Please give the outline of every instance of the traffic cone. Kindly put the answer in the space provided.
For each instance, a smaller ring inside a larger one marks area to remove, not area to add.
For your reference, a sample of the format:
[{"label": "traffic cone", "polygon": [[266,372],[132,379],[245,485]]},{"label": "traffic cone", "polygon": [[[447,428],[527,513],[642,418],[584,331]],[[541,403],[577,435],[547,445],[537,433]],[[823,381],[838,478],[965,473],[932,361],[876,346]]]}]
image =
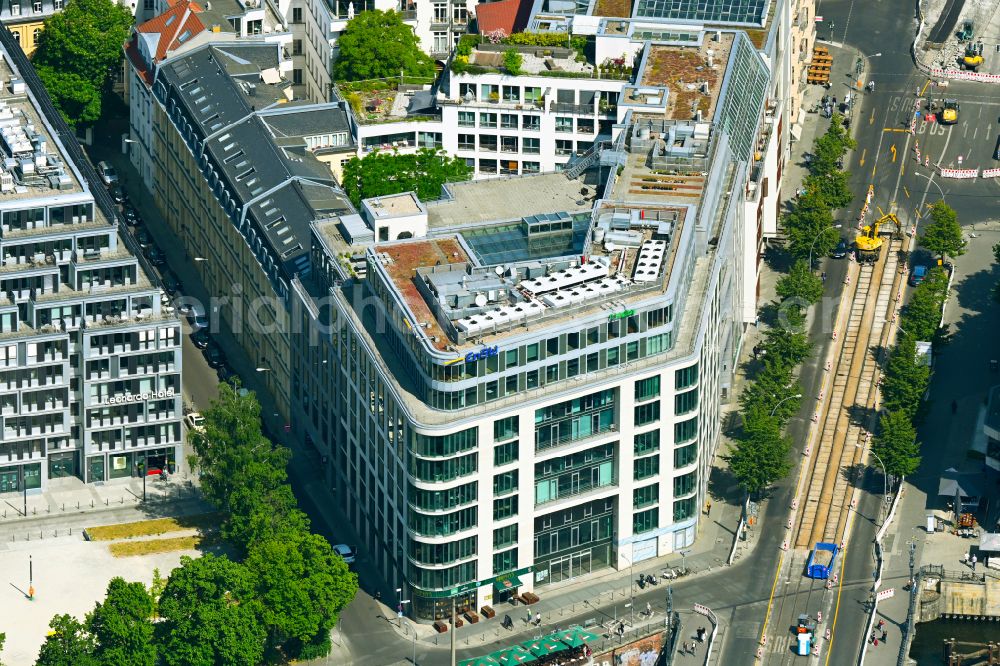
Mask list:
[{"label": "traffic cone", "polygon": [[786,525],[787,529],[791,529],[793,524],[793,522],[792,518],[789,518],[787,521]]},{"label": "traffic cone", "polygon": [[797,499],[793,499],[792,502],[791,507],[793,510],[797,509],[798,505],[798,501]]},{"label": "traffic cone", "polygon": [[829,361],[827,361],[825,365],[825,371],[829,372],[831,369],[831,362]]},{"label": "traffic cone", "polygon": [[818,423],[819,418],[819,414],[820,413],[816,412],[811,419],[813,423]]},{"label": "traffic cone", "polygon": [[837,332],[835,329],[832,334],[832,339],[835,340],[837,339]]},{"label": "traffic cone", "polygon": [[817,614],[817,623],[822,623],[822,618],[823,616],[822,611],[818,611]]}]

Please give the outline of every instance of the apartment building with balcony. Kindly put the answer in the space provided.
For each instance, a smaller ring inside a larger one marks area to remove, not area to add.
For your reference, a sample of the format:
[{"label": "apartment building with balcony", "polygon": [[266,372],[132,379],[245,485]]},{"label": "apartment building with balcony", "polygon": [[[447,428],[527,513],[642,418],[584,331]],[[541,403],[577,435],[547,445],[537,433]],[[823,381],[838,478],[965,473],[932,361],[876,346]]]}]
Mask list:
[{"label": "apartment building with balcony", "polygon": [[[417,620],[445,617],[454,598],[460,608],[500,603],[515,590],[544,594],[548,586],[602,569],[618,569],[688,547],[696,540],[710,466],[719,444],[720,406],[727,394],[743,334],[744,271],[743,198],[759,111],[765,103],[767,69],[745,35],[738,32],[688,47],[654,43],[645,51],[633,85],[624,87],[619,102],[621,132],[585,169],[449,184],[441,201],[419,202],[409,193],[365,203],[365,220],[350,215],[313,223],[312,272],[291,284],[299,305],[293,371],[293,432],[317,447],[329,483],[387,581],[403,588]],[[685,69],[715,43],[717,69],[703,87],[676,89],[666,74]]]},{"label": "apartment building with balcony", "polygon": [[0,493],[39,491],[52,478],[75,476],[89,483],[173,468],[182,452],[181,329],[179,321],[161,304],[161,293],[119,235],[114,211],[99,207],[88,184],[56,132],[39,99],[47,95],[34,76],[21,77],[5,48],[0,53],[0,150],[3,164],[0,168]]},{"label": "apartment building with balcony", "polygon": [[309,221],[354,210],[335,184],[328,157],[340,151],[355,152],[342,106],[295,102],[290,81],[283,75],[285,56],[279,44],[257,41],[202,45],[157,66],[153,87],[153,118],[154,200],[167,223],[190,257],[200,258],[195,264],[202,281],[214,302],[205,304],[211,327],[225,326],[262,371],[262,380],[276,401],[279,412],[287,417],[289,410],[290,371],[289,286],[294,277],[309,275]]}]

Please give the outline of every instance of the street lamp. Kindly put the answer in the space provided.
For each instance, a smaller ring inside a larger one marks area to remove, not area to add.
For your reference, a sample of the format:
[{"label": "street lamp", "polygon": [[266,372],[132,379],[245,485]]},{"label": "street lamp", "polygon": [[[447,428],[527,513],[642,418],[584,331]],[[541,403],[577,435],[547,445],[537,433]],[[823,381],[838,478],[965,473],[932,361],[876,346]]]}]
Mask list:
[{"label": "street lamp", "polygon": [[260,373],[269,372],[273,370],[271,368],[261,367],[257,367],[255,370]]},{"label": "street lamp", "polygon": [[207,258],[203,257],[194,257],[191,259],[195,262],[203,262],[207,261]]},{"label": "street lamp", "polygon": [[634,628],[634,587],[635,583],[633,563],[629,557],[621,553],[621,557],[625,558],[628,561],[630,569],[630,602],[628,606],[630,609],[630,626]]},{"label": "street lamp", "polygon": [[810,271],[813,271],[812,257],[812,253],[818,239],[830,230],[842,228],[842,223],[836,223],[822,229],[815,237],[810,247],[809,254],[809,263],[808,263]]},{"label": "street lamp", "polygon": [[779,401],[774,407],[769,415],[773,417],[777,409],[782,403],[791,399],[797,399],[802,398],[802,394],[797,394],[788,396]]}]

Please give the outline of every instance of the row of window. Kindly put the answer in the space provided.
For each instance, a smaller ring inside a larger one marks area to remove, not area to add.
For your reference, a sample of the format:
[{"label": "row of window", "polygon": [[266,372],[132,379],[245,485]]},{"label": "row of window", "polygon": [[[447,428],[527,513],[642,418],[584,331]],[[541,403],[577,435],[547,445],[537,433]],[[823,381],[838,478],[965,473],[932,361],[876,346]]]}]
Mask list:
[{"label": "row of window", "polygon": [[[659,508],[655,506],[650,508],[636,511],[633,515],[633,533],[637,535],[652,531],[659,527]],[[695,497],[678,500],[673,502],[673,522],[678,522],[689,519],[695,514]],[[649,487],[637,490],[636,492],[657,488],[656,486]],[[635,504],[636,509],[643,505]]]},{"label": "row of window", "polygon": [[[479,122],[478,127],[486,129],[520,129],[526,131],[540,131],[541,116],[536,114],[521,114],[508,113],[480,112],[478,116]],[[458,127],[471,128],[477,127],[477,113],[473,111],[458,111]]]}]

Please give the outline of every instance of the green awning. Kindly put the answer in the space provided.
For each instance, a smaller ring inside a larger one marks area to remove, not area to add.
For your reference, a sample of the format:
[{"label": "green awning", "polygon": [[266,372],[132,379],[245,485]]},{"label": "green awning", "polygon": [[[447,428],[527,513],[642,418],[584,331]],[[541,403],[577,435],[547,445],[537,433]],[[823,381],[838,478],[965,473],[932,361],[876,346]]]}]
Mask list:
[{"label": "green awning", "polygon": [[543,637],[543,638],[525,642],[520,644],[526,649],[534,655],[538,657],[544,657],[562,651],[569,649],[569,646],[562,642],[551,637]]},{"label": "green awning", "polygon": [[516,666],[520,664],[532,662],[536,661],[536,657],[520,645],[516,645],[490,654],[489,657],[493,659],[501,666]]},{"label": "green awning", "polygon": [[474,658],[463,660],[458,663],[458,666],[499,666],[497,661],[488,656],[482,656]]},{"label": "green awning", "polygon": [[512,590],[521,586],[522,582],[517,575],[512,575],[503,577],[499,577],[494,582],[494,589],[497,591]]},{"label": "green awning", "polygon": [[578,647],[588,642],[598,640],[600,636],[587,631],[579,626],[574,626],[545,638],[557,639],[572,648]]}]

